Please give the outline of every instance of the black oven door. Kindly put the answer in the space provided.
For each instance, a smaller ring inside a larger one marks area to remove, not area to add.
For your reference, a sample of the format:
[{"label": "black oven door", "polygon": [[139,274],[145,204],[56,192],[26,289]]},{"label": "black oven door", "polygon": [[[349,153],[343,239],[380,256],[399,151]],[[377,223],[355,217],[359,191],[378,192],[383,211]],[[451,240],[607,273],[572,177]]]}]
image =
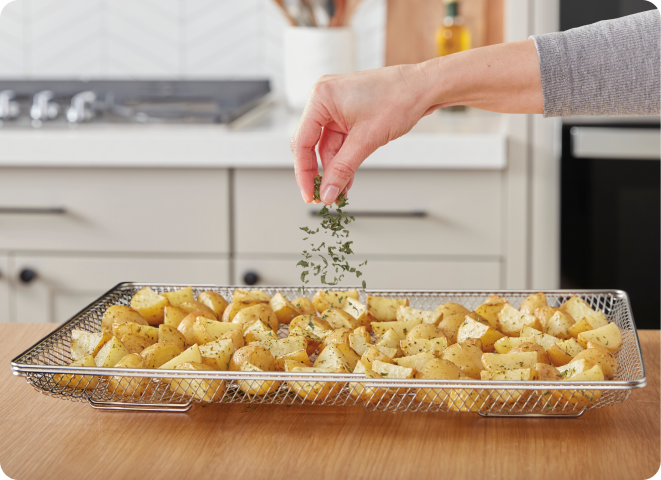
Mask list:
[{"label": "black oven door", "polygon": [[615,288],[627,291],[630,295],[634,317],[638,328],[659,328],[660,315],[661,215],[659,143],[659,125],[608,125],[564,125],[563,140],[561,174],[561,288]]},{"label": "black oven door", "polygon": [[563,31],[604,20],[607,20],[638,13],[656,8],[652,3],[646,0],[560,0],[560,26]]}]

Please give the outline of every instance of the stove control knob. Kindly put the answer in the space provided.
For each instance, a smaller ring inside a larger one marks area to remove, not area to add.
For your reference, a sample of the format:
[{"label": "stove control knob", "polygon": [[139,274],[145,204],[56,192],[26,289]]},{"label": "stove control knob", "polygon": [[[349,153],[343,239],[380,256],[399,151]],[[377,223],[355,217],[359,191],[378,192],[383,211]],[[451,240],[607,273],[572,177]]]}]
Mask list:
[{"label": "stove control knob", "polygon": [[67,111],[66,116],[68,121],[72,123],[79,123],[91,120],[94,116],[93,106],[96,99],[96,94],[91,91],[84,91],[73,96],[70,108]]},{"label": "stove control knob", "polygon": [[25,268],[20,271],[19,276],[20,281],[25,284],[28,284],[35,280],[37,276],[37,274],[33,269],[29,268]]},{"label": "stove control knob", "polygon": [[16,96],[14,91],[10,90],[4,90],[0,92],[0,120],[9,120],[18,117],[20,111],[18,102],[14,101]]},{"label": "stove control knob", "polygon": [[44,90],[34,95],[33,99],[33,103],[30,110],[30,114],[32,119],[40,121],[46,121],[55,119],[59,112],[59,105],[53,101],[55,93],[49,90]]},{"label": "stove control knob", "polygon": [[257,284],[259,280],[259,277],[257,273],[253,272],[247,272],[244,276],[243,280],[246,285],[250,285],[251,286]]}]

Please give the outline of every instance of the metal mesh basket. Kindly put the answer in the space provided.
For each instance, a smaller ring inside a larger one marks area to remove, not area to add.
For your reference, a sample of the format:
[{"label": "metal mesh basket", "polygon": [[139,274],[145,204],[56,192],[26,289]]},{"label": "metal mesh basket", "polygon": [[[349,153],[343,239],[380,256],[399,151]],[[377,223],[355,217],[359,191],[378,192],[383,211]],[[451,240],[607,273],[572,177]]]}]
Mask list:
[{"label": "metal mesh basket", "polygon": [[[615,380],[598,382],[530,382],[463,380],[373,380],[354,374],[205,371],[125,369],[66,367],[72,361],[70,349],[71,331],[75,329],[99,332],[104,311],[113,304],[129,305],[132,296],[146,285],[158,292],[173,291],[188,285],[122,283],[109,291],[59,328],[13,360],[10,365],[15,375],[23,375],[36,390],[53,397],[85,402],[96,408],[166,411],[187,411],[193,403],[304,404],[343,406],[362,405],[373,411],[474,412],[487,416],[577,416],[589,409],[612,405],[624,401],[632,389],[646,386],[645,372],[639,342],[627,294],[619,290],[544,291],[550,306],[558,306],[576,293],[596,310],[601,310],[622,330],[622,345],[616,355],[619,366]],[[472,311],[494,293],[501,296],[517,308],[532,291],[369,291],[358,289],[362,302],[368,293],[408,299],[413,308],[433,310],[443,302],[457,302]],[[194,293],[211,290],[231,299],[234,288],[209,285],[193,286]],[[260,287],[271,295],[279,292],[291,298],[301,296],[297,287]],[[288,333],[286,326],[282,326],[277,335],[284,338]],[[311,298],[318,288],[308,288],[305,295]]]}]

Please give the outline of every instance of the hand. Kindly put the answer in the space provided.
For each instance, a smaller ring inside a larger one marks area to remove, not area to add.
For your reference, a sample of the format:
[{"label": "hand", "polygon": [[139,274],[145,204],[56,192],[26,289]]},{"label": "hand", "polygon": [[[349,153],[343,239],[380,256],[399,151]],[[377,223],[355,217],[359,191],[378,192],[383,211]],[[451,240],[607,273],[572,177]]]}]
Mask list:
[{"label": "hand", "polygon": [[347,191],[351,187],[356,170],[368,156],[378,148],[408,132],[422,117],[434,110],[432,90],[420,65],[401,65],[341,75],[324,76],[316,83],[311,92],[305,109],[291,142],[291,149],[294,156],[297,183],[307,204],[313,201],[314,179],[318,172],[315,146],[318,150],[324,173],[320,193],[321,200],[326,204],[332,204],[340,192]]}]

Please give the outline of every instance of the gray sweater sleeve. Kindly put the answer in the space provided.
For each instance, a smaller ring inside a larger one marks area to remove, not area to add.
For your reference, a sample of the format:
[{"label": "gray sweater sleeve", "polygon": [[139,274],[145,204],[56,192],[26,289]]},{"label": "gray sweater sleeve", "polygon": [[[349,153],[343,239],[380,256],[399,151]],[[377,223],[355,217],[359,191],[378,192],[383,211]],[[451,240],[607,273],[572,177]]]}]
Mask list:
[{"label": "gray sweater sleeve", "polygon": [[537,48],[541,72],[543,95],[544,117],[580,115],[623,116],[658,115],[661,110],[661,62],[660,58],[661,18],[658,9],[573,29],[563,32],[546,34],[532,37]]}]

